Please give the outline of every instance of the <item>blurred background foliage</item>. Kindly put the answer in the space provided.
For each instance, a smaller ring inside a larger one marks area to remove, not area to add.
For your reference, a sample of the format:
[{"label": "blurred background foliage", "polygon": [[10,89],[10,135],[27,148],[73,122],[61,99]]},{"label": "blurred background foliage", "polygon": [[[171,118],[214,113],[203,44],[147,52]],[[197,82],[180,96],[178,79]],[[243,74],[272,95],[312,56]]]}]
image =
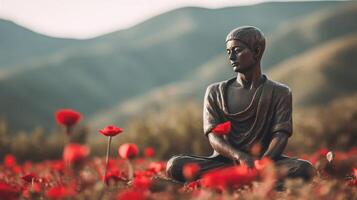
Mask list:
[{"label": "blurred background foliage", "polygon": [[[111,151],[113,156],[118,156],[118,148],[122,143],[129,142],[136,143],[142,150],[147,147],[155,147],[156,158],[166,159],[175,154],[181,153],[183,154],[210,155],[212,151],[207,139],[203,134],[202,125],[202,109],[200,104],[193,101],[183,105],[171,106],[163,112],[151,112],[139,117],[129,120],[125,127],[124,133],[114,137]],[[294,114],[294,133],[289,142],[286,152],[292,155],[300,155],[314,152],[322,148],[327,148],[333,151],[339,150],[346,151],[353,147],[357,146],[357,140],[355,140],[355,134],[357,131],[357,95],[336,100],[326,106],[305,110],[300,110]],[[29,160],[38,161],[46,159],[57,159],[61,158],[65,135],[63,131],[59,129],[54,131],[50,134],[44,136],[43,129],[37,128],[29,133],[21,133],[13,134],[8,130],[3,120],[0,127],[0,143],[1,147],[0,152],[1,156],[10,153],[14,154],[20,161]],[[91,156],[104,156],[107,138],[98,133],[91,133],[87,127],[79,126],[75,129],[71,138],[71,142],[86,143],[91,147]],[[88,134],[97,134],[87,139]]]}]

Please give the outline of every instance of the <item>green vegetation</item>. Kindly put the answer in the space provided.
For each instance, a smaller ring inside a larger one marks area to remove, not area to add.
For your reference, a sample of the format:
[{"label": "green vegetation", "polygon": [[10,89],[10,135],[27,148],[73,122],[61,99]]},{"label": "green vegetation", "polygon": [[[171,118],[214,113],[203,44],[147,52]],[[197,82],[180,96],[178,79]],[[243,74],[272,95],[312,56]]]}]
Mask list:
[{"label": "green vegetation", "polygon": [[[164,111],[157,112],[153,111],[142,116],[128,121],[124,129],[123,133],[113,139],[112,150],[113,156],[117,156],[117,152],[119,145],[128,142],[133,142],[142,148],[151,146],[155,148],[157,158],[168,159],[171,155],[181,153],[185,154],[208,155],[211,153],[211,148],[202,130],[202,109],[199,104],[193,102],[182,105],[171,106]],[[311,153],[325,147],[331,150],[341,150],[345,151],[357,145],[354,135],[357,131],[357,107],[354,105],[357,100],[357,95],[336,100],[325,107],[303,110],[297,112],[294,116],[294,133],[288,144],[287,152],[297,155],[304,153]],[[48,134],[44,134],[43,130],[38,128],[31,132],[14,134],[6,128],[6,123],[2,122],[0,126],[0,158],[10,152],[16,156],[20,161],[29,160],[38,161],[48,159],[57,159],[61,158],[64,141],[64,135],[63,130],[55,130]],[[106,145],[106,138],[97,132],[97,130],[92,130],[82,127],[78,127],[74,132],[72,136],[71,141],[79,143],[87,143],[91,148],[91,156],[104,156]]]}]

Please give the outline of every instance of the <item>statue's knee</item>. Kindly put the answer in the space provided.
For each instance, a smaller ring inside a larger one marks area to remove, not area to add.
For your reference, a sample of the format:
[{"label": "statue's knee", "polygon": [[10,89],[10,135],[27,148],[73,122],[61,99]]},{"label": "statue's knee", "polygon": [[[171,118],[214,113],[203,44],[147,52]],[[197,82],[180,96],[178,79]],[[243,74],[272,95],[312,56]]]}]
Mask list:
[{"label": "statue's knee", "polygon": [[180,157],[178,156],[175,156],[171,157],[168,161],[166,165],[166,172],[167,176],[171,178],[175,178],[174,175],[177,170],[178,166],[178,161]]}]

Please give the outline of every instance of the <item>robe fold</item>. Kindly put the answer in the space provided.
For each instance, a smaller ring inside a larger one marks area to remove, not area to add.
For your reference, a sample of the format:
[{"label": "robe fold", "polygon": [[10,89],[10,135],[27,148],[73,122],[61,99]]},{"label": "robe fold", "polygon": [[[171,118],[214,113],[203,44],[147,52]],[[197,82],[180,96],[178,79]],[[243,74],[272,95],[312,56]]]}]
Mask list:
[{"label": "robe fold", "polygon": [[235,81],[236,81],[236,77],[232,78],[228,80],[212,84],[207,88],[204,100],[203,118],[204,132],[206,136],[211,132],[214,127],[223,122],[230,121],[232,126],[230,133],[224,137],[231,145],[240,150],[248,153],[253,144],[257,144],[261,145],[261,150],[260,154],[264,153],[268,147],[275,133],[280,132],[286,133],[290,137],[292,134],[292,95],[290,89],[286,86],[280,83],[270,80],[264,75],[264,79],[256,90],[250,103],[245,109],[237,113],[229,113],[227,105],[227,87]]}]

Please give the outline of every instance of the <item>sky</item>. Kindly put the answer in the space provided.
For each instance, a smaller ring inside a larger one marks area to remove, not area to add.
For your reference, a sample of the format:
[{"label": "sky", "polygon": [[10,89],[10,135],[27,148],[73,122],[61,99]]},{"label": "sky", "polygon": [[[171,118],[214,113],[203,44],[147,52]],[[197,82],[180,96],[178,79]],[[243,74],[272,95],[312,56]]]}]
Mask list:
[{"label": "sky", "polygon": [[232,6],[255,4],[256,3],[265,2],[268,0],[0,0],[0,18],[11,20],[18,24],[40,33],[56,37],[71,38],[75,38],[82,39],[95,37],[107,33],[130,27],[149,18],[174,9],[187,6],[197,6],[211,8],[216,8]]}]

